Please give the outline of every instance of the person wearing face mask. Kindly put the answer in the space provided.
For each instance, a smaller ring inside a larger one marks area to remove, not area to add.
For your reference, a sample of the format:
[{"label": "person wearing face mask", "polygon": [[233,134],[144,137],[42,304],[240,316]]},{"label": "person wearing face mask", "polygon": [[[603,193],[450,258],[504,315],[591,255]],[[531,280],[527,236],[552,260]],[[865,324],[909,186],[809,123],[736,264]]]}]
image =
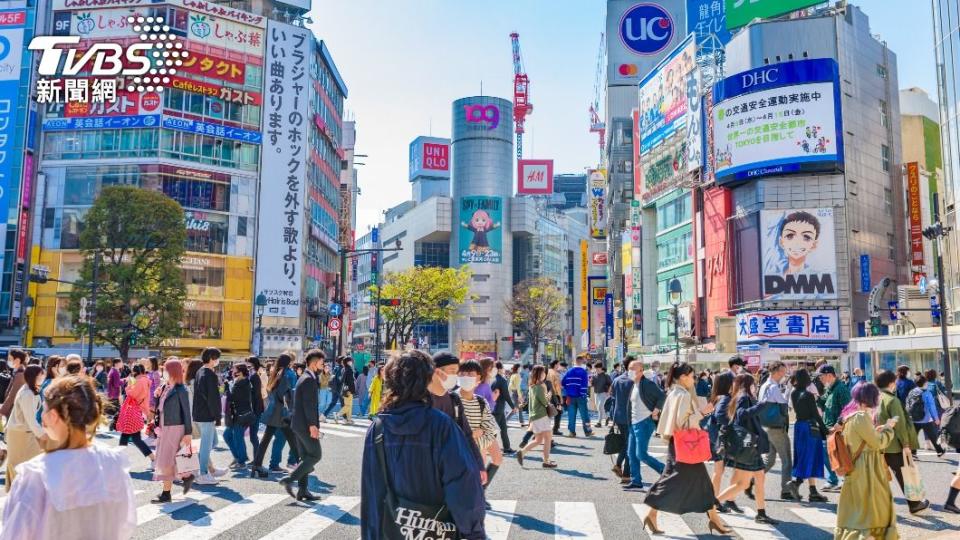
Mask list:
[{"label": "person wearing face mask", "polygon": [[474,439],[471,427],[466,417],[460,394],[451,391],[458,385],[459,359],[451,353],[443,351],[433,355],[434,373],[427,388],[432,408],[439,410],[451,418],[460,428],[467,440],[481,472],[482,483],[486,483],[486,474],[482,455]]},{"label": "person wearing face mask", "polygon": [[[66,374],[66,367],[62,357],[55,355],[51,355],[46,362],[46,370],[45,377],[39,387],[39,396],[42,401],[46,387],[50,385],[55,379]],[[36,416],[39,424],[42,411],[38,409]]]},{"label": "person wearing face mask", "polygon": [[12,487],[11,498],[18,504],[7,504],[4,509],[1,540],[45,540],[59,538],[95,538],[105,540],[120,540],[132,537],[137,527],[136,504],[128,460],[123,449],[91,444],[89,430],[98,425],[103,411],[103,401],[97,393],[93,379],[85,376],[64,376],[49,385],[45,394],[42,418],[43,430],[49,439],[56,442],[55,447],[17,467],[17,480]]},{"label": "person wearing face mask", "polygon": [[492,406],[494,399],[492,385],[495,379],[495,361],[489,358],[481,358],[478,362],[482,369],[482,373],[479,377],[477,386],[474,392],[485,399]]},{"label": "person wearing face mask", "polygon": [[28,365],[24,371],[24,383],[17,392],[12,410],[5,429],[6,442],[8,446],[8,455],[6,465],[6,472],[5,489],[9,492],[14,481],[18,464],[29,460],[43,451],[48,439],[36,418],[35,414],[40,405],[39,389],[40,379],[43,373],[43,368],[37,365]]},{"label": "person wearing face mask", "polygon": [[[101,394],[105,393],[107,382],[107,374],[104,369],[103,362],[98,360],[94,365],[92,369],[91,376],[95,380],[97,392]],[[74,355],[68,355],[67,361],[69,362],[70,356]]]},{"label": "person wearing face mask", "polygon": [[458,374],[458,380],[463,411],[471,430],[472,436],[481,454],[481,463],[486,463],[486,458],[490,457],[490,464],[486,466],[485,471],[488,477],[484,483],[485,489],[493,479],[502,463],[503,453],[498,442],[498,427],[492,413],[491,404],[476,391],[484,372],[482,364],[474,361],[468,361],[460,364]]},{"label": "person wearing face mask", "polygon": [[330,405],[333,399],[331,388],[331,383],[332,375],[330,366],[325,363],[318,376],[319,392],[319,401],[318,399],[320,414],[319,419],[321,423],[326,423],[327,419],[324,413]]},{"label": "person wearing face mask", "polygon": [[585,435],[590,438],[593,434],[590,424],[590,419],[587,404],[587,400],[589,393],[589,376],[585,367],[586,357],[582,355],[576,358],[574,367],[566,372],[562,378],[562,385],[566,399],[568,414],[568,437],[576,437],[576,420],[579,412]]},{"label": "person wearing face mask", "polygon": [[353,425],[354,423],[351,417],[353,405],[353,397],[357,394],[356,377],[353,367],[353,359],[349,356],[342,356],[342,375],[341,398],[342,406],[336,417],[339,424],[339,417],[342,416],[346,425]]},{"label": "person wearing face mask", "polygon": [[[297,467],[286,476],[280,479],[279,483],[289,495],[299,501],[313,502],[321,498],[308,490],[308,476],[322,457],[322,451],[320,443],[318,398],[319,394],[317,375],[325,362],[325,354],[318,349],[312,349],[305,354],[305,368],[295,387],[290,415],[291,419],[290,428],[294,436],[290,443],[296,445],[297,452],[301,459]],[[296,484],[298,488],[295,494],[292,486]]]},{"label": "person wearing face mask", "polygon": [[910,368],[905,365],[901,365],[896,368],[897,379],[896,382],[896,394],[900,401],[902,406],[906,409],[906,399],[910,392],[916,385],[911,375]]}]

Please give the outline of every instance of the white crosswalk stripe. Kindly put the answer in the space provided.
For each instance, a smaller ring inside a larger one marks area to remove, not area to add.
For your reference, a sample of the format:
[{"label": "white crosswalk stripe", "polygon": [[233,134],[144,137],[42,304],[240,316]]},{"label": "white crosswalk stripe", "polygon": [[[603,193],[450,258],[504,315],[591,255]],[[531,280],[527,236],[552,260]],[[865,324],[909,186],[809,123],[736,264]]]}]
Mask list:
[{"label": "white crosswalk stripe", "polygon": [[811,507],[794,507],[789,510],[801,519],[814,527],[829,531],[833,531],[836,525],[836,513],[825,508]]},{"label": "white crosswalk stripe", "polygon": [[249,518],[253,517],[272,505],[290,497],[286,495],[278,494],[254,494],[194,521],[161,537],[162,540],[171,540],[188,538],[192,540],[208,540],[226,531]]},{"label": "white crosswalk stripe", "polygon": [[601,529],[598,515],[594,504],[587,502],[556,502],[554,520],[555,540],[603,540],[603,535]]},{"label": "white crosswalk stripe", "polygon": [[183,498],[169,503],[159,504],[148,503],[137,508],[137,524],[142,525],[160,517],[164,515],[169,515],[175,512],[203,501],[211,497],[211,494],[197,491],[189,494]]},{"label": "white crosswalk stripe", "polygon": [[517,501],[513,500],[490,500],[489,502],[491,509],[487,511],[484,525],[485,531],[489,540],[507,540],[514,519]]},{"label": "white crosswalk stripe", "polygon": [[785,540],[788,538],[780,533],[777,529],[770,525],[756,523],[754,520],[756,513],[752,508],[743,508],[744,514],[742,515],[732,512],[723,515],[721,519],[731,528],[733,528],[741,537],[753,540]]},{"label": "white crosswalk stripe", "polygon": [[360,497],[345,497],[331,496],[305,511],[293,519],[281,524],[278,528],[260,540],[298,540],[315,536],[334,523],[360,503]]},{"label": "white crosswalk stripe", "polygon": [[[684,522],[681,516],[667,513],[659,513],[655,526],[664,531],[665,535],[656,537],[670,540],[697,540],[697,536],[693,532],[691,528]],[[633,504],[633,508],[642,523],[650,511],[650,507],[644,504]],[[650,529],[647,529],[648,534]]]}]

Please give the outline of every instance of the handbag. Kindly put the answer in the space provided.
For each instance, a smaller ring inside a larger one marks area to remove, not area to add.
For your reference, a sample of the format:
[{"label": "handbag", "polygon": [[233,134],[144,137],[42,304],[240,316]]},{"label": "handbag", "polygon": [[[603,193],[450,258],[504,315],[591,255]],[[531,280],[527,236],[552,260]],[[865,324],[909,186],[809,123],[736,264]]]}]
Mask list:
[{"label": "handbag", "polygon": [[949,398],[944,394],[940,392],[937,392],[937,400],[940,407],[941,411],[945,411],[951,407],[951,403]]},{"label": "handbag", "polygon": [[903,454],[904,464],[901,469],[901,473],[903,478],[903,488],[904,494],[907,500],[917,502],[925,500],[925,494],[919,469],[913,458],[912,453],[909,449],[904,449]]},{"label": "handbag", "polygon": [[786,404],[771,402],[765,402],[764,406],[759,418],[762,426],[768,428],[777,428],[782,429],[787,425],[788,413]]},{"label": "handbag", "polygon": [[199,471],[200,465],[198,455],[191,450],[189,454],[182,450],[177,453],[175,458],[176,462],[176,469],[179,474],[188,473],[194,473]]},{"label": "handbag", "polygon": [[624,433],[617,432],[612,426],[608,434],[605,436],[604,441],[603,454],[608,455],[613,455],[621,453],[626,446],[626,437]]},{"label": "handbag", "polygon": [[383,500],[384,509],[381,520],[381,538],[388,540],[405,540],[409,538],[428,538],[436,540],[456,540],[460,537],[447,505],[425,505],[398,496],[394,491],[387,471],[383,436],[383,427],[381,419],[377,418],[373,424],[374,440],[379,468],[383,478],[386,494]]},{"label": "handbag", "polygon": [[[672,436],[677,463],[692,464],[703,463],[711,459],[712,455],[708,433],[698,427],[675,430]],[[693,412],[693,406],[691,402],[691,409],[683,423],[686,424]]]},{"label": "handbag", "polygon": [[121,406],[117,421],[117,427],[120,433],[127,434],[139,433],[143,428],[145,424],[140,408],[140,404],[129,395]]}]

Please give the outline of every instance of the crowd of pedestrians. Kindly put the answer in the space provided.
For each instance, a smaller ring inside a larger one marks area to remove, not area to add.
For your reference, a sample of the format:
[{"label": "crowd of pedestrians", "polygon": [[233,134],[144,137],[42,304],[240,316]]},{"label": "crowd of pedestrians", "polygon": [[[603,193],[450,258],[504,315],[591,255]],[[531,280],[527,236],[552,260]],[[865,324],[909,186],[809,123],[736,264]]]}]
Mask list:
[{"label": "crowd of pedestrians", "polygon": [[[146,458],[159,490],[152,503],[169,503],[174,487],[186,494],[196,485],[226,482],[229,470],[275,480],[295,500],[310,503],[320,498],[309,490],[309,477],[323,456],[321,425],[328,421],[352,423],[355,414],[371,418],[362,456],[362,538],[390,538],[409,532],[485,539],[486,492],[511,453],[523,472],[530,458],[546,470],[559,467],[551,452],[558,436],[595,436],[595,429],[609,426],[604,452],[611,454],[614,473],[626,492],[639,494],[649,511],[642,517],[644,529],[659,535],[658,513],[706,513],[710,533],[730,534],[722,515],[745,512],[736,501],[741,494],[754,502],[753,520],[766,526],[779,523],[766,513],[766,477],[780,460],[780,498],[819,504],[838,492],[836,539],[897,538],[891,481],[895,481],[913,515],[930,509],[914,459],[923,439],[939,455],[960,445],[960,416],[935,371],[913,375],[907,367],[876,373],[872,383],[859,370],[839,375],[835,367],[822,362],[810,368],[772,362],[754,374],[740,357],[733,358],[716,373],[681,362],[665,368],[630,357],[610,370],[582,355],[567,363],[505,366],[490,357],[464,361],[447,351],[432,356],[417,350],[356,370],[350,356],[329,360],[320,350],[284,353],[266,363],[255,357],[221,366],[221,351],[208,347],[196,358],[146,358],[135,362],[99,361],[88,368],[77,354],[40,361],[14,349],[0,366],[0,413],[4,421],[6,489],[20,504],[7,504],[0,538],[53,538],[64,530],[66,518],[91,538],[129,538],[137,523],[125,447],[132,445]],[[117,478],[83,493],[46,480],[52,469],[75,466],[77,477]],[[218,469],[211,458],[220,426],[233,461],[227,469]],[[91,443],[98,428],[117,431],[120,447],[111,450]],[[959,470],[940,509],[956,514],[960,483]],[[515,414],[526,433],[512,444],[506,422]],[[663,462],[648,451],[653,436],[668,443]],[[52,504],[45,491],[64,490]],[[112,519],[100,519],[106,501]],[[26,523],[40,534],[21,534]],[[567,433],[558,430],[565,413]],[[288,446],[286,468],[279,464]]]}]

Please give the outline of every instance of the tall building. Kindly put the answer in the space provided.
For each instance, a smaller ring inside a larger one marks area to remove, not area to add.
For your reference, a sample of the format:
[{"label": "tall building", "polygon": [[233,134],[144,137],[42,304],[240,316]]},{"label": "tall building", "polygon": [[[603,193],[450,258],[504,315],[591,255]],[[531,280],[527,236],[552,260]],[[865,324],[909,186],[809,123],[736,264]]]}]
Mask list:
[{"label": "tall building", "polygon": [[[896,57],[870,30],[868,17],[854,5],[826,8],[803,18],[754,22],[735,35],[726,47],[726,78],[713,87],[708,130],[711,143],[704,197],[694,197],[695,231],[704,230],[705,253],[701,311],[697,316],[701,325],[716,317],[736,316],[736,348],[754,365],[777,359],[792,362],[809,362],[819,359],[863,365],[864,359],[846,355],[850,339],[869,333],[868,299],[875,284],[887,277],[896,285],[912,284],[906,246],[901,139]],[[717,277],[726,287],[714,287]]]},{"label": "tall building", "polygon": [[[42,150],[33,204],[42,211],[34,224],[32,262],[48,267],[52,278],[75,280],[82,262],[78,249],[84,215],[104,186],[122,184],[160,191],[183,205],[188,239],[182,270],[187,292],[182,334],[164,344],[168,353],[189,355],[206,346],[217,346],[228,354],[243,355],[251,349],[255,296],[266,292],[262,342],[257,343],[265,355],[274,355],[285,348],[299,349],[324,338],[326,300],[331,298],[338,266],[343,110],[346,88],[325,45],[303,26],[308,5],[259,2],[256,13],[212,3],[172,1],[141,6],[139,0],[120,0],[107,5],[91,0],[55,0],[45,34],[78,35],[84,40],[129,43],[138,39],[129,16],[161,17],[188,55],[163,92],[120,91],[117,105],[51,104],[44,113]],[[48,284],[30,287],[36,306],[29,344],[60,349],[74,343],[66,289]],[[286,102],[270,98],[287,89]]]},{"label": "tall building", "polygon": [[954,229],[946,241],[945,267],[946,279],[950,293],[947,297],[948,308],[954,315],[954,322],[960,317],[960,215],[957,208],[957,195],[960,191],[960,111],[954,106],[960,98],[960,25],[960,2],[956,0],[933,0],[934,47],[938,73],[939,118],[944,174],[944,190],[941,199],[941,218],[944,224]]}]

